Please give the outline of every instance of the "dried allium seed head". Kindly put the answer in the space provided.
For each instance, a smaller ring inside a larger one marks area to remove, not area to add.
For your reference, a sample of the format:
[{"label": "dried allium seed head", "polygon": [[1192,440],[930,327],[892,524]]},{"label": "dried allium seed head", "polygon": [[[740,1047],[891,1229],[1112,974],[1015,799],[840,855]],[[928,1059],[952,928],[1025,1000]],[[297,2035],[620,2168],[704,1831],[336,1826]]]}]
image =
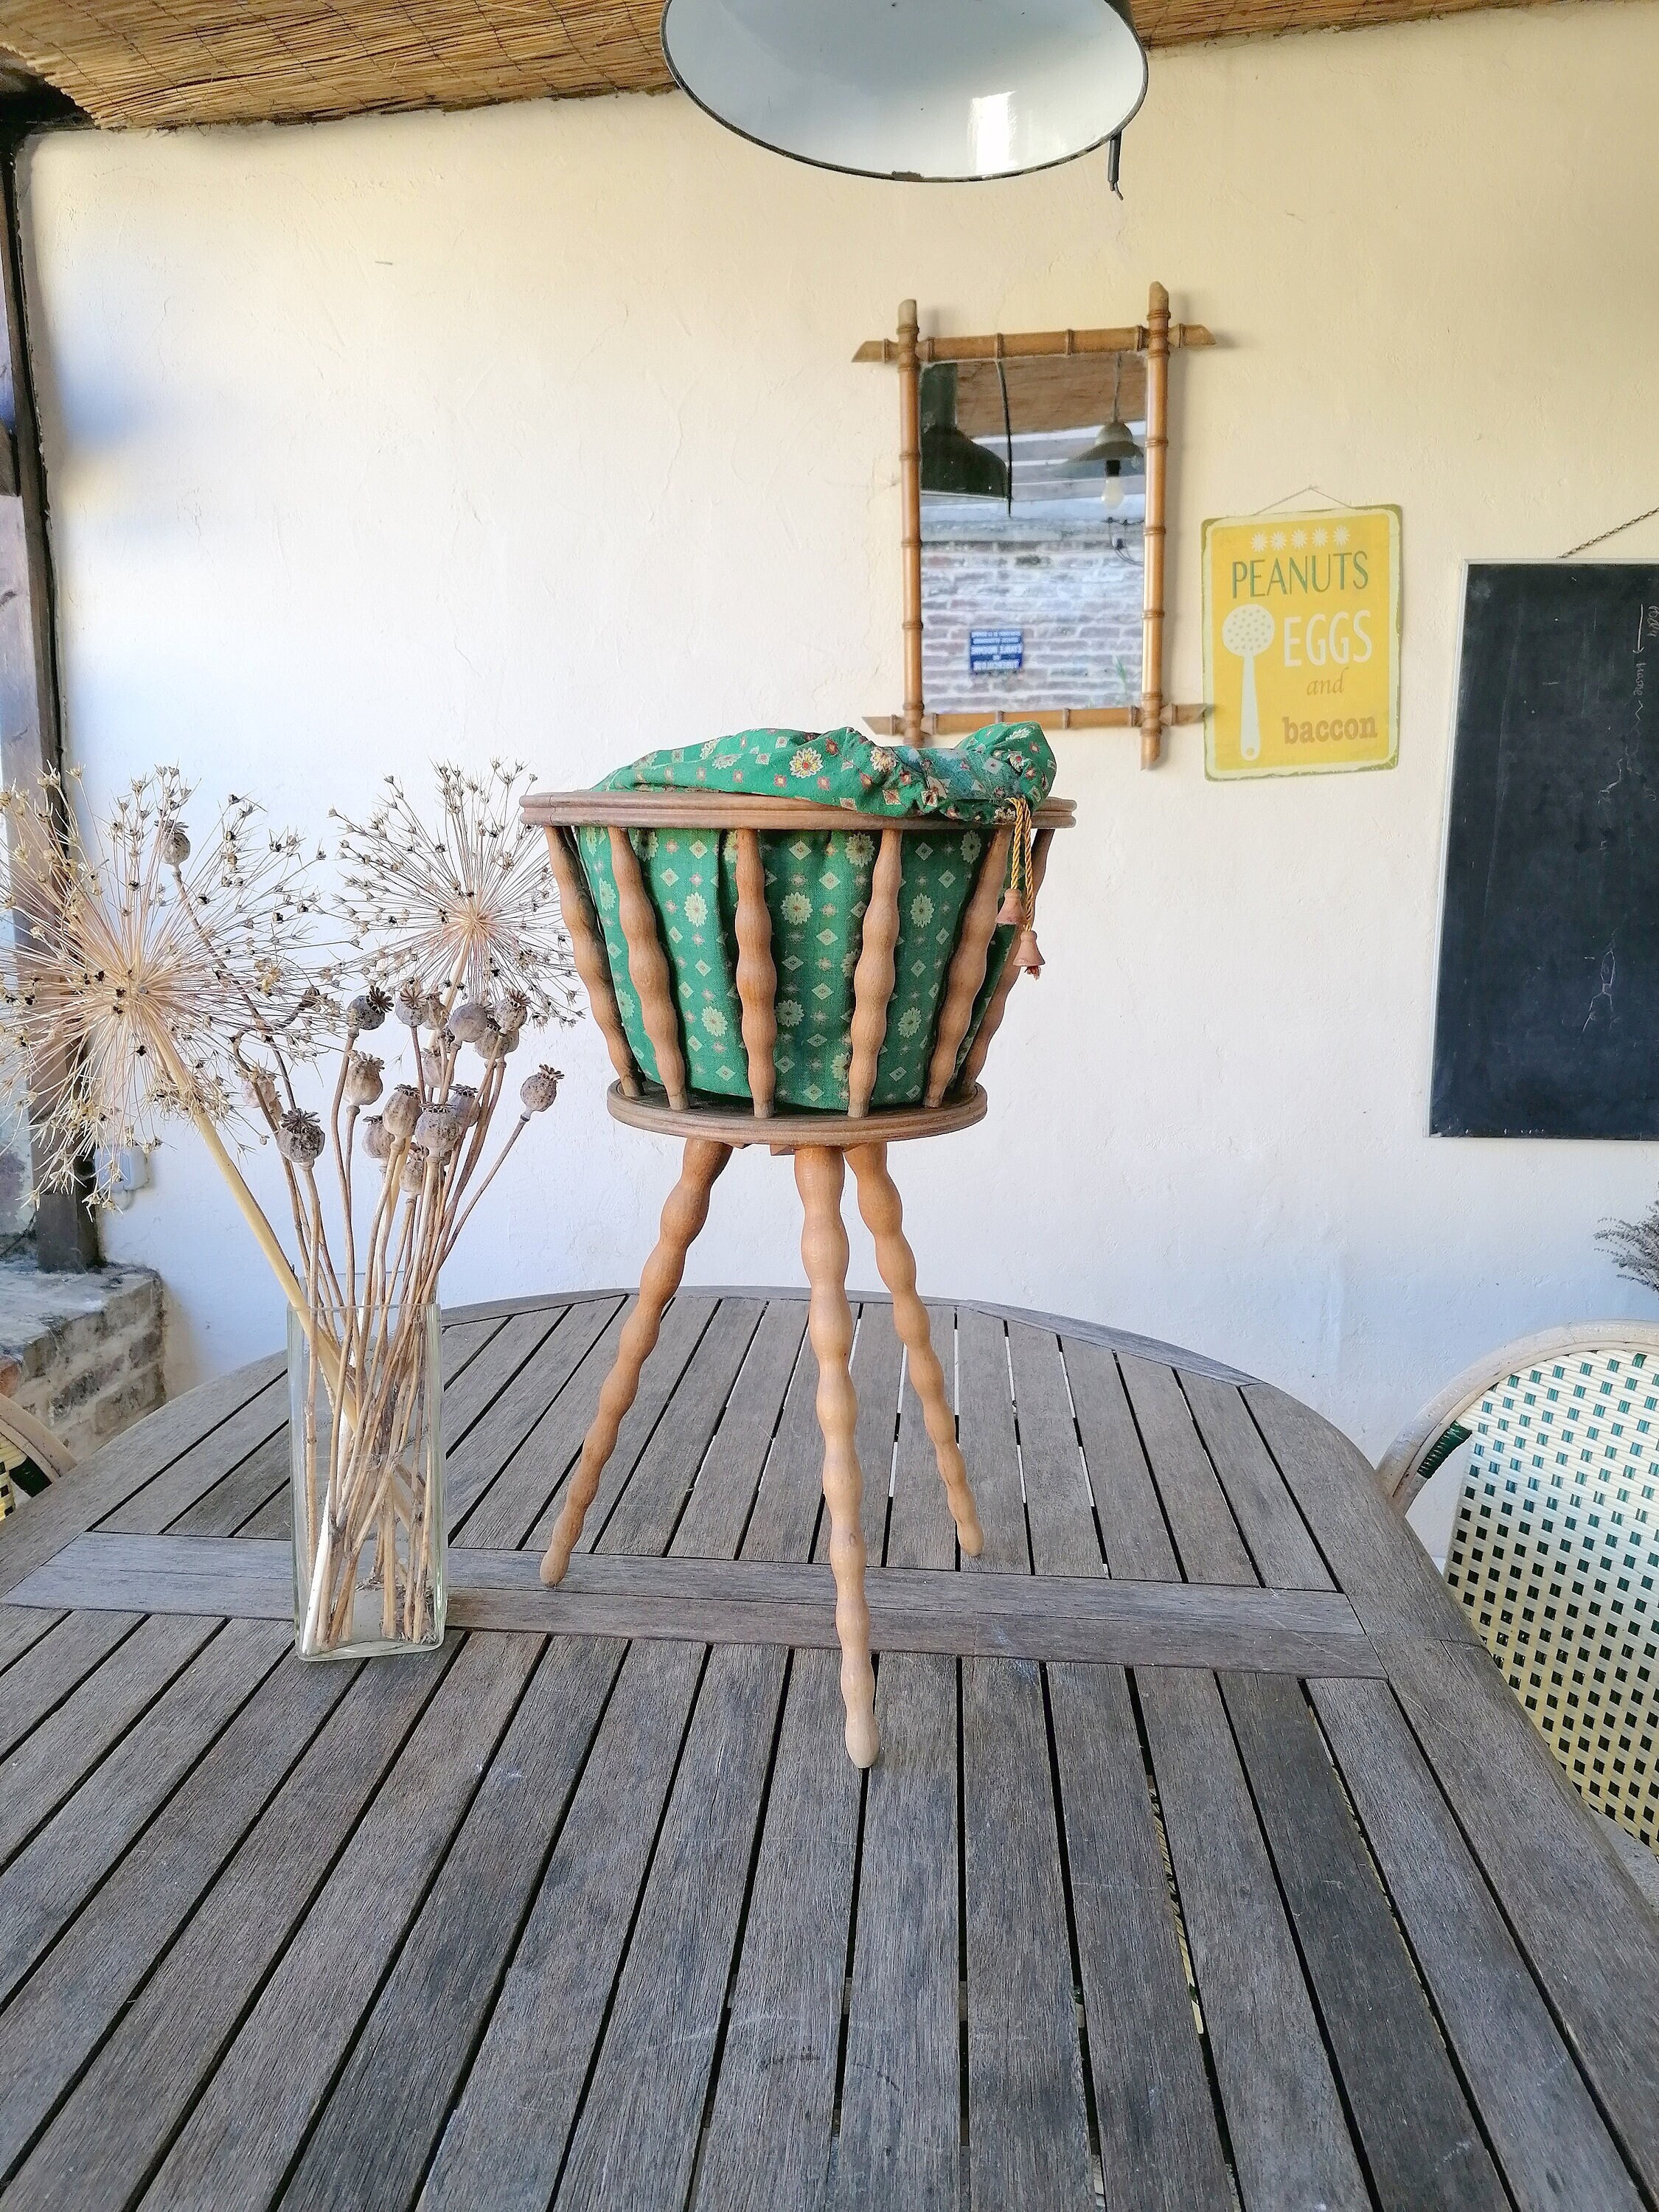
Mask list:
[{"label": "dried allium seed head", "polygon": [[459,1000],[491,1003],[508,990],[522,994],[525,1022],[568,1021],[574,1018],[574,975],[543,831],[523,818],[520,805],[528,776],[521,766],[495,763],[483,775],[440,763],[441,819],[428,823],[393,777],[380,804],[362,822],[341,821],[337,852],[343,866],[339,914],[376,962],[376,972],[415,980],[422,990],[439,986]]},{"label": "dried allium seed head", "polygon": [[388,1094],[383,1111],[385,1125],[392,1138],[398,1142],[405,1142],[412,1136],[422,1111],[421,1095],[414,1086],[400,1084]]},{"label": "dried allium seed head", "polygon": [[324,1148],[324,1132],[316,1115],[303,1109],[292,1109],[283,1115],[276,1134],[277,1148],[284,1158],[297,1165],[309,1166],[319,1157]]},{"label": "dried allium seed head", "polygon": [[389,1158],[392,1148],[392,1141],[380,1115],[365,1117],[362,1124],[363,1150],[368,1158],[383,1164]]},{"label": "dried allium seed head", "polygon": [[160,831],[159,846],[161,858],[168,867],[179,868],[190,858],[191,848],[188,834],[181,823],[175,822],[167,824]]},{"label": "dried allium seed head", "polygon": [[469,1000],[458,1006],[449,1018],[448,1027],[453,1036],[459,1042],[474,1045],[481,1043],[495,1024],[489,1009],[480,1001]]},{"label": "dried allium seed head", "polygon": [[428,1108],[419,1116],[413,1139],[415,1146],[435,1159],[442,1159],[453,1151],[460,1140],[465,1124],[464,1117],[447,1105]]},{"label": "dried allium seed head", "polygon": [[348,1024],[354,1032],[372,1032],[381,1026],[391,1006],[389,996],[377,985],[371,985],[368,991],[355,997],[349,1001],[347,1010]]},{"label": "dried allium seed head", "polygon": [[383,1060],[373,1055],[353,1050],[348,1057],[343,1089],[344,1102],[349,1106],[360,1108],[375,1102],[381,1096]]},{"label": "dried allium seed head", "polygon": [[544,1064],[526,1079],[520,1088],[520,1100],[526,1115],[547,1110],[556,1100],[562,1072]]}]

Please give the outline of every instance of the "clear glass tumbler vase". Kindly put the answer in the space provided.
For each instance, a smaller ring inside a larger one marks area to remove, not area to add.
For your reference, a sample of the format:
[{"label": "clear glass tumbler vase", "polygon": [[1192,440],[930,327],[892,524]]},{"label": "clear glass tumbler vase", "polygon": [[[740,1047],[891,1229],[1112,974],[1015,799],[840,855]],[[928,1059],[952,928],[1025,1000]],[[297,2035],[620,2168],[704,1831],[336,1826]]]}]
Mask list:
[{"label": "clear glass tumbler vase", "polygon": [[289,1316],[289,1421],[296,1649],[307,1659],[349,1658],[433,1648],[442,1641],[447,1618],[446,1538],[438,1308],[366,1305]]}]

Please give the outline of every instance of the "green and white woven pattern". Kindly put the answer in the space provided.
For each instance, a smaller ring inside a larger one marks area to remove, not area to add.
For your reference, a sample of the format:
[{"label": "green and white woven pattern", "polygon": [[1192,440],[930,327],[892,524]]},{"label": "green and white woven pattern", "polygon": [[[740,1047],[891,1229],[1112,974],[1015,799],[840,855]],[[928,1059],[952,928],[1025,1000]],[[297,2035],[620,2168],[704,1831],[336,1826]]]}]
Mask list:
[{"label": "green and white woven pattern", "polygon": [[1659,1368],[1646,1352],[1612,1350],[1569,1356],[1507,1378],[1461,1418],[1473,1434],[1473,1449],[1458,1508],[1445,1574],[1487,1646],[1582,1795],[1650,1846],[1659,1850],[1659,1695],[1655,1689],[1659,1656]]},{"label": "green and white woven pattern", "polygon": [[[763,833],[760,840],[777,979],[776,1101],[781,1106],[846,1111],[854,979],[879,843],[879,816],[929,814],[937,825],[905,833],[895,985],[872,1103],[877,1107],[909,1105],[921,1099],[948,965],[990,825],[1008,816],[1016,796],[1037,805],[1053,784],[1054,758],[1036,726],[1015,725],[986,729],[949,752],[876,745],[856,732],[752,732],[648,757],[605,780],[603,788],[694,788],[805,799],[848,810],[847,830]],[[662,828],[630,833],[670,964],[691,1089],[720,1097],[750,1097],[736,981],[737,842],[731,832]],[[619,1012],[636,1060],[649,1079],[661,1079],[631,980],[611,867],[609,830],[588,826],[576,838],[605,942]],[[1013,930],[997,929],[986,977],[957,1064],[966,1054],[1012,947]]]}]

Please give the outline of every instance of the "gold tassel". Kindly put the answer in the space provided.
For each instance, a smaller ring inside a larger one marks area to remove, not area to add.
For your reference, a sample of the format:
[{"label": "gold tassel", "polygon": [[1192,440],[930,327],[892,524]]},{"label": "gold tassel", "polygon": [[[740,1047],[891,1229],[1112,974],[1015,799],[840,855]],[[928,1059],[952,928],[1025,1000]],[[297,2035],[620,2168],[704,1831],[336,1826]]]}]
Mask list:
[{"label": "gold tassel", "polygon": [[1013,835],[1011,848],[1009,884],[998,913],[998,925],[1018,928],[1020,933],[1012,956],[1015,969],[1039,978],[1043,963],[1034,927],[1035,896],[1031,860],[1032,817],[1030,805],[1022,796],[1013,800]]}]

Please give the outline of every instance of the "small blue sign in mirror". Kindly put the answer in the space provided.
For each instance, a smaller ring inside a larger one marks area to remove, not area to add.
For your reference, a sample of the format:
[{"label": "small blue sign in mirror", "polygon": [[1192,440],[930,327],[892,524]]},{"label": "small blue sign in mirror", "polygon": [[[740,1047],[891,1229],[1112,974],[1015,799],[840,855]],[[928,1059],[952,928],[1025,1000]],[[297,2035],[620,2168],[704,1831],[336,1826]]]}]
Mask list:
[{"label": "small blue sign in mirror", "polygon": [[969,673],[974,674],[1014,673],[1023,670],[1023,629],[1018,628],[1000,628],[969,630]]}]

